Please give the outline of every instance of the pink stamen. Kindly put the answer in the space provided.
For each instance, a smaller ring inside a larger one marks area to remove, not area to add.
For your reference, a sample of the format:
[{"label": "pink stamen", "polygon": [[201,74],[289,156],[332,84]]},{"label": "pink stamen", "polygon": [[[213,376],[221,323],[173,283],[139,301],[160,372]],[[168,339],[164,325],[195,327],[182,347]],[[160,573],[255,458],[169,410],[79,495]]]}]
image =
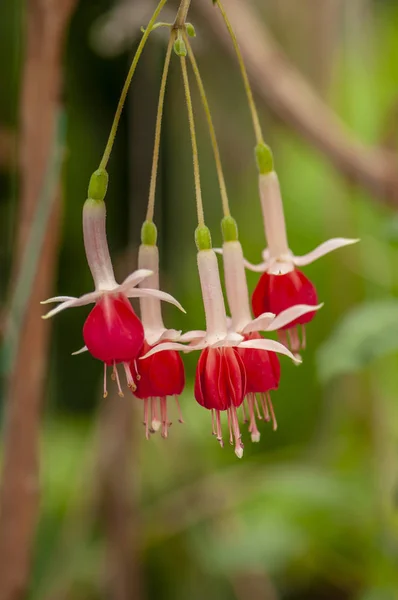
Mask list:
[{"label": "pink stamen", "polygon": [[103,393],[103,398],[107,398],[108,394],[107,387],[107,365],[108,364],[104,363],[104,374]]},{"label": "pink stamen", "polygon": [[150,437],[149,424],[149,401],[148,399],[144,399],[144,418],[145,432],[146,438],[148,441]]},{"label": "pink stamen", "polygon": [[161,422],[158,417],[157,404],[157,399],[153,397],[150,399],[151,403],[151,425],[153,432],[157,432],[160,428],[161,426]]},{"label": "pink stamen", "polygon": [[175,397],[176,405],[177,405],[178,417],[179,422],[183,424],[184,422],[182,415],[181,407],[179,401],[177,394]]},{"label": "pink stamen", "polygon": [[256,398],[254,393],[249,393],[247,399],[249,409],[250,421],[249,427],[248,429],[251,434],[251,438],[253,442],[259,442],[260,438],[260,433],[257,427],[255,409],[254,411],[255,406],[258,414],[258,408]]},{"label": "pink stamen", "polygon": [[167,438],[168,434],[168,428],[169,424],[167,418],[167,402],[166,397],[162,397],[161,399],[160,397],[160,407],[162,426],[162,432],[161,434],[163,438]]},{"label": "pink stamen", "polygon": [[112,378],[116,381],[118,389],[118,394],[120,397],[124,397],[124,395],[121,386],[118,372],[116,367],[116,363],[114,361],[113,368],[113,376]]},{"label": "pink stamen", "polygon": [[135,373],[136,379],[138,382],[141,378],[141,376],[138,371],[137,362],[136,360],[133,361]]},{"label": "pink stamen", "polygon": [[130,368],[129,363],[125,362],[123,364],[126,376],[128,386],[131,391],[134,392],[137,388],[133,379]]},{"label": "pink stamen", "polygon": [[213,410],[211,410],[212,428],[212,435],[215,436],[217,435],[216,428],[216,422],[215,411]]},{"label": "pink stamen", "polygon": [[268,407],[267,402],[266,394],[261,394],[260,396],[262,408],[263,408],[265,422],[269,422],[271,419]]},{"label": "pink stamen", "polygon": [[220,445],[223,449],[224,445],[224,441],[223,443],[221,424],[220,415],[220,411],[217,410],[216,412],[216,416],[217,434],[217,439],[220,444]]},{"label": "pink stamen", "polygon": [[260,411],[258,404],[257,398],[255,394],[253,394],[254,398],[254,404],[256,409],[257,417],[260,420],[264,419],[263,418]]},{"label": "pink stamen", "polygon": [[232,431],[231,422],[231,418],[229,409],[228,408],[227,415],[228,421],[229,437],[229,441],[230,445],[233,445],[234,443],[233,435]]},{"label": "pink stamen", "polygon": [[248,421],[245,405],[245,403],[242,403],[241,407],[242,405],[243,421],[245,423],[249,422]]},{"label": "pink stamen", "polygon": [[228,409],[228,413],[230,417],[230,421],[231,425],[230,430],[230,434],[232,433],[235,439],[235,453],[238,458],[242,458],[243,454],[243,445],[241,441],[241,435],[237,415],[236,407],[233,406]]},{"label": "pink stamen", "polygon": [[270,395],[268,392],[266,395],[266,397],[268,405],[271,415],[273,427],[273,431],[276,431],[277,429],[277,421],[276,419],[274,410]]},{"label": "pink stamen", "polygon": [[301,346],[302,350],[305,350],[306,348],[306,330],[305,325],[302,325],[301,328],[302,337],[302,341]]}]

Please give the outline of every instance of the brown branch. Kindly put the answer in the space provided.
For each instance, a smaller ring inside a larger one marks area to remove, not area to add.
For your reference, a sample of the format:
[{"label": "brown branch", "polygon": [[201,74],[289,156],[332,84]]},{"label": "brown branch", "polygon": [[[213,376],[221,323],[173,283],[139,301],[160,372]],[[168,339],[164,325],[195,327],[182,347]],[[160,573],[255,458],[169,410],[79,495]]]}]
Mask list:
[{"label": "brown branch", "polygon": [[[24,597],[28,588],[32,547],[39,506],[39,433],[49,329],[49,325],[41,320],[40,300],[48,296],[53,282],[59,236],[60,204],[57,200],[54,204],[41,250],[34,286],[31,292],[27,312],[24,316],[15,364],[7,382],[6,421],[4,448],[4,462],[0,502],[0,600],[18,600]],[[26,60],[23,75],[21,105],[21,127],[19,143],[21,160],[21,196],[13,273],[15,281],[25,251],[26,245],[42,187],[54,133],[55,119],[58,110],[61,75],[61,57],[65,31],[76,0],[30,0],[27,4],[27,27]]]},{"label": "brown branch", "polygon": [[[294,66],[290,63],[251,6],[249,0],[225,0],[225,7],[235,28],[251,79],[258,94],[280,118],[293,127],[309,141],[326,155],[329,159],[344,175],[361,184],[387,204],[396,207],[398,202],[398,155],[386,149],[366,146],[354,138],[352,134],[332,110],[324,103]],[[212,27],[219,41],[228,52],[234,52],[227,32],[218,10],[209,2],[203,0],[195,5],[205,19],[208,25]]]}]

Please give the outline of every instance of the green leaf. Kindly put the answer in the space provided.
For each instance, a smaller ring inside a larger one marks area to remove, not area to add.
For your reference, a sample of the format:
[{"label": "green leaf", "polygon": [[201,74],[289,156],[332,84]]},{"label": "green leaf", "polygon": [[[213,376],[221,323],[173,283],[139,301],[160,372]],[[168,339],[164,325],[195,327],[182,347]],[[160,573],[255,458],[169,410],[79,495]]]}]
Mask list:
[{"label": "green leaf", "polygon": [[337,376],[357,371],[365,367],[377,358],[398,350],[398,301],[392,298],[381,301],[365,303],[356,307],[344,317],[329,339],[319,349],[317,355],[318,372],[321,380],[325,382]]}]

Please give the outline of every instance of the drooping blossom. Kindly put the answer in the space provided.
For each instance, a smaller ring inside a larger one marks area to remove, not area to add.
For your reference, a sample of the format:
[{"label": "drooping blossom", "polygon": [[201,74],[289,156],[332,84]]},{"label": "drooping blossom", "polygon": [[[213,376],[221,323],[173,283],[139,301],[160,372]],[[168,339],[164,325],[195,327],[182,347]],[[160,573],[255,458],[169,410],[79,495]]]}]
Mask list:
[{"label": "drooping blossom", "polygon": [[263,339],[259,332],[268,332],[278,330],[320,309],[322,305],[316,305],[300,304],[283,311],[277,316],[271,312],[265,312],[252,319],[250,309],[249,298],[242,247],[237,239],[223,243],[224,275],[228,301],[231,313],[230,331],[236,332],[244,336],[245,340],[252,342],[252,348],[237,348],[245,367],[247,383],[246,389],[245,402],[242,406],[245,420],[249,420],[249,430],[253,442],[258,442],[260,438],[260,433],[258,429],[256,419],[272,420],[274,430],[278,427],[269,391],[278,389],[280,378],[280,366],[277,354],[271,351],[267,351],[262,348]]},{"label": "drooping blossom", "polygon": [[[310,281],[297,267],[302,267],[339,248],[358,242],[358,239],[333,238],[323,243],[311,252],[303,256],[295,256],[290,249],[288,243],[282,200],[278,177],[275,171],[259,175],[259,189],[265,230],[268,246],[263,252],[263,262],[257,265],[245,261],[246,268],[263,273],[252,296],[252,304],[253,312],[256,317],[265,312],[269,311],[278,315],[283,311],[295,305],[300,304],[316,305],[318,301],[315,287]],[[303,315],[292,322],[280,328],[279,335],[282,342],[290,345],[292,351],[297,352],[305,347],[305,324],[313,319],[315,312]],[[301,340],[299,327],[301,325]]]},{"label": "drooping blossom", "polygon": [[112,377],[117,382],[119,395],[123,396],[122,389],[116,365],[122,362],[128,386],[133,390],[136,388],[131,363],[135,363],[144,341],[144,330],[141,322],[135,313],[128,299],[135,297],[152,297],[172,303],[182,310],[181,305],[169,294],[154,289],[138,288],[136,286],[151,275],[152,271],[145,269],[137,270],[126,278],[121,285],[115,279],[106,237],[106,207],[103,201],[90,199],[85,202],[83,209],[83,226],[84,242],[87,260],[95,285],[95,291],[79,297],[61,296],[48,299],[43,304],[58,302],[58,306],[46,314],[43,318],[49,318],[68,308],[95,303],[85,322],[83,329],[83,337],[86,345],[78,353],[87,350],[96,358],[104,362],[104,397],[107,397],[107,366],[112,366]]},{"label": "drooping blossom", "polygon": [[206,331],[191,331],[181,336],[178,342],[167,342],[158,344],[148,352],[147,357],[166,350],[189,352],[196,350],[202,350],[197,367],[195,381],[195,398],[199,404],[212,411],[213,431],[222,446],[221,413],[227,412],[231,442],[235,444],[235,453],[240,458],[244,454],[238,420],[237,409],[242,405],[246,392],[246,373],[243,361],[237,349],[254,348],[284,354],[297,361],[293,355],[285,346],[273,340],[265,339],[250,340],[235,331],[229,331],[216,254],[212,249],[199,251],[197,256],[199,273],[206,319]]},{"label": "drooping blossom", "polygon": [[[167,413],[167,397],[175,397],[179,415],[179,421],[183,423],[178,397],[182,393],[185,383],[185,375],[183,362],[178,352],[174,350],[167,350],[137,361],[138,375],[134,395],[144,401],[144,422],[147,440],[152,432],[156,432],[161,428],[162,436],[167,437],[170,424]],[[151,349],[162,341],[170,341],[178,339],[181,333],[180,331],[166,329],[163,322],[160,300],[154,297],[140,297],[141,318],[145,334],[145,340],[138,358],[144,357]],[[145,281],[146,288],[159,290],[159,258],[157,245],[142,244],[139,250],[138,265],[140,269],[148,269],[153,273]]]}]

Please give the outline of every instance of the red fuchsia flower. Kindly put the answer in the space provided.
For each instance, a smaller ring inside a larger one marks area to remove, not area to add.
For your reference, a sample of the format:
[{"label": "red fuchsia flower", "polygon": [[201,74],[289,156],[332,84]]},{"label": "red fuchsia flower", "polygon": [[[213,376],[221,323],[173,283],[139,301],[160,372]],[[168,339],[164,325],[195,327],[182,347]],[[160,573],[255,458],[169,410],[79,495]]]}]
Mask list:
[{"label": "red fuchsia flower", "polygon": [[95,283],[95,291],[84,295],[78,298],[66,296],[61,296],[48,299],[42,303],[60,302],[58,306],[46,314],[44,318],[49,318],[68,308],[96,303],[86,320],[83,329],[83,336],[86,346],[79,353],[87,350],[96,358],[104,362],[104,397],[107,397],[107,382],[106,377],[107,365],[113,368],[112,377],[117,382],[119,395],[123,395],[116,365],[122,362],[128,385],[134,391],[135,385],[131,364],[136,360],[144,342],[144,330],[141,322],[135,313],[128,299],[134,297],[152,297],[170,302],[183,310],[180,304],[170,295],[155,289],[137,289],[136,286],[153,273],[147,269],[140,269],[130,275],[119,285],[115,279],[106,238],[106,207],[103,201],[88,199],[83,206],[83,229],[85,249],[88,263]]},{"label": "red fuchsia flower", "polygon": [[[289,249],[281,194],[278,177],[275,171],[259,175],[259,185],[261,202],[268,248],[263,252],[263,262],[258,265],[253,265],[245,260],[246,267],[254,271],[263,273],[252,296],[252,304],[253,312],[256,317],[265,312],[269,311],[278,315],[285,310],[298,304],[316,305],[318,301],[315,287],[310,281],[297,267],[306,266],[321,257],[339,248],[358,242],[358,239],[333,238],[323,243],[311,252],[303,256],[295,256]],[[279,337],[284,344],[289,342],[293,353],[305,348],[305,325],[315,317],[315,311],[300,316],[296,320],[281,327],[279,331]],[[299,326],[301,326],[301,340],[300,337]]]},{"label": "red fuchsia flower", "polygon": [[[236,332],[228,329],[227,320],[216,255],[213,250],[200,250],[198,254],[198,266],[206,319],[206,331],[191,331],[181,336],[178,342],[168,342],[157,344],[145,357],[152,356],[156,353],[168,350],[188,352],[202,350],[197,366],[195,382],[195,398],[200,405],[212,411],[213,431],[222,446],[221,413],[227,412],[231,443],[235,443],[235,453],[240,458],[243,454],[243,446],[238,421],[237,408],[242,405],[247,387],[244,363],[238,349],[255,348],[284,354],[295,360],[293,354],[284,346],[276,341],[263,339],[251,340]],[[188,346],[180,342],[189,342]]]},{"label": "red fuchsia flower", "polygon": [[[158,431],[161,427],[163,437],[167,437],[170,424],[167,413],[167,397],[174,396],[176,401],[179,415],[179,421],[183,423],[178,397],[183,391],[185,384],[184,366],[180,355],[174,350],[167,350],[138,361],[138,370],[137,387],[133,394],[144,401],[144,423],[146,430],[146,436],[149,440],[150,433]],[[145,340],[138,358],[144,357],[151,349],[162,341],[169,341],[178,339],[182,335],[180,331],[166,329],[163,323],[160,300],[152,297],[142,297],[140,300],[141,316],[145,334]],[[138,264],[141,269],[148,269],[153,273],[145,281],[146,286],[151,289],[159,289],[159,259],[157,246],[142,244],[139,250]]]},{"label": "red fuchsia flower", "polygon": [[260,433],[257,426],[256,418],[268,421],[272,420],[274,431],[278,427],[269,391],[278,389],[280,378],[280,365],[276,352],[264,350],[262,337],[259,332],[275,331],[292,323],[319,309],[322,305],[313,306],[304,304],[297,305],[281,312],[277,317],[271,312],[265,312],[259,315],[253,321],[250,310],[249,297],[242,248],[238,240],[224,242],[222,252],[223,256],[225,281],[228,301],[231,312],[230,330],[238,333],[244,336],[245,340],[253,342],[250,348],[237,348],[245,367],[247,383],[245,396],[246,402],[242,405],[245,421],[249,421],[249,430],[253,442],[258,442],[260,438]]}]

